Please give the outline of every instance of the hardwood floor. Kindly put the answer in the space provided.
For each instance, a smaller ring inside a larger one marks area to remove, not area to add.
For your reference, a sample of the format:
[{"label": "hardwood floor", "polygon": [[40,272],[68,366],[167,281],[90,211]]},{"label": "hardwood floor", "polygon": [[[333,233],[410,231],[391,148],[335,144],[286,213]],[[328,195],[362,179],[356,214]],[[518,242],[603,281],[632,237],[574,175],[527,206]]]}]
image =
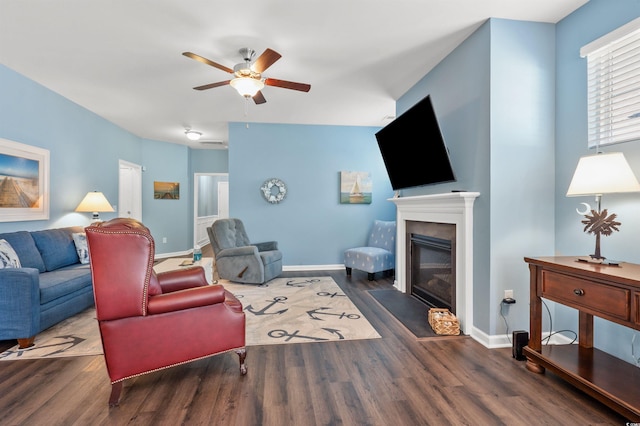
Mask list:
[{"label": "hardwood floor", "polygon": [[592,424],[623,425],[626,419],[549,373],[538,375],[528,372],[522,362],[513,360],[510,349],[488,349],[469,337],[440,337],[419,341],[369,295],[368,289],[391,288],[392,279],[384,277],[369,283],[365,273],[355,271],[349,279],[342,270],[313,272],[286,272],[284,276],[332,276],[379,332],[381,339],[260,346],[247,348],[248,373],[244,377],[239,374],[237,355],[231,352],[125,381],[120,406],[108,409],[110,385],[102,357],[92,356],[62,359],[0,362],[0,425],[11,425],[346,425],[471,425]]}]

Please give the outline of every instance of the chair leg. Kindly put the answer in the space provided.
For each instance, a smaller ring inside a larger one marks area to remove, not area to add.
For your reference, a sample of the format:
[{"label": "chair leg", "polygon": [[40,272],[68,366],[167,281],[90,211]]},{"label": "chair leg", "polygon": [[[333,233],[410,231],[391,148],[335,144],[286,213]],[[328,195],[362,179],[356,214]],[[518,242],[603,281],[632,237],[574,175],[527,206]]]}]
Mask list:
[{"label": "chair leg", "polygon": [[352,268],[348,267],[344,267],[346,268],[346,274],[347,276],[351,276],[352,272]]},{"label": "chair leg", "polygon": [[112,384],[112,388],[111,393],[109,400],[109,407],[113,407],[118,406],[119,402],[119,400],[123,385],[122,381],[115,383]]},{"label": "chair leg", "polygon": [[235,351],[238,355],[239,356],[240,368],[241,375],[246,375],[247,371],[247,367],[245,362],[246,356],[246,348],[242,348]]},{"label": "chair leg", "polygon": [[374,275],[376,274],[372,273],[368,273],[368,281],[373,281],[374,279]]}]

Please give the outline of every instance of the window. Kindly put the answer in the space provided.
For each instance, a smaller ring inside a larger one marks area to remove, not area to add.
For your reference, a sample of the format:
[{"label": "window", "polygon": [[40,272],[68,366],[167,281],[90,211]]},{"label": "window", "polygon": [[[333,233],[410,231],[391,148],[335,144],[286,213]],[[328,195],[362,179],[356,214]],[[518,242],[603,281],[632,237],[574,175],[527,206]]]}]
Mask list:
[{"label": "window", "polygon": [[640,17],[583,47],[580,51],[580,55],[587,58],[588,108],[588,141],[589,147],[640,140]]}]

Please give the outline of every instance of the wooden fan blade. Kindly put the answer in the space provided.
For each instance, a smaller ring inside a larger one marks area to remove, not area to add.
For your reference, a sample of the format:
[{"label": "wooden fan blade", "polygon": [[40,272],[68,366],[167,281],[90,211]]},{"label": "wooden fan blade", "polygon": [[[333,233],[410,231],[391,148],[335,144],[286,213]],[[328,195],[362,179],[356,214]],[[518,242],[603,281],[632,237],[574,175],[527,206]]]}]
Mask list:
[{"label": "wooden fan blade", "polygon": [[281,58],[281,54],[268,48],[257,58],[252,66],[252,68],[255,72],[262,73],[274,63]]},{"label": "wooden fan blade", "polygon": [[205,85],[200,86],[192,88],[195,90],[205,90],[213,88],[222,86],[227,85],[230,83],[230,80],[225,80],[227,81],[222,81]]},{"label": "wooden fan blade", "polygon": [[256,105],[266,103],[266,100],[264,96],[261,91],[259,91],[252,97]]},{"label": "wooden fan blade", "polygon": [[265,79],[265,85],[273,86],[305,92],[309,92],[311,86],[308,84],[294,82],[269,78]]},{"label": "wooden fan blade", "polygon": [[212,61],[208,59],[198,55],[191,52],[183,52],[182,54],[187,57],[191,58],[205,64],[212,66],[228,73],[234,74],[234,70],[225,66]]}]

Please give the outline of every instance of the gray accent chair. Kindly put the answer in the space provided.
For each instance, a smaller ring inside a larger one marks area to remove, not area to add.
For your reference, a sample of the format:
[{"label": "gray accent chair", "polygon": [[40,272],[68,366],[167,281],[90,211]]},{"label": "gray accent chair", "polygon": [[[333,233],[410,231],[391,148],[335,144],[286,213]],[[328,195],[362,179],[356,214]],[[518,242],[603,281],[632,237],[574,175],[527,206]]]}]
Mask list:
[{"label": "gray accent chair", "polygon": [[217,219],[207,230],[214,254],[215,270],[219,278],[241,283],[262,284],[282,274],[282,254],[278,249],[277,241],[257,243],[251,243],[241,220],[236,218]]}]

